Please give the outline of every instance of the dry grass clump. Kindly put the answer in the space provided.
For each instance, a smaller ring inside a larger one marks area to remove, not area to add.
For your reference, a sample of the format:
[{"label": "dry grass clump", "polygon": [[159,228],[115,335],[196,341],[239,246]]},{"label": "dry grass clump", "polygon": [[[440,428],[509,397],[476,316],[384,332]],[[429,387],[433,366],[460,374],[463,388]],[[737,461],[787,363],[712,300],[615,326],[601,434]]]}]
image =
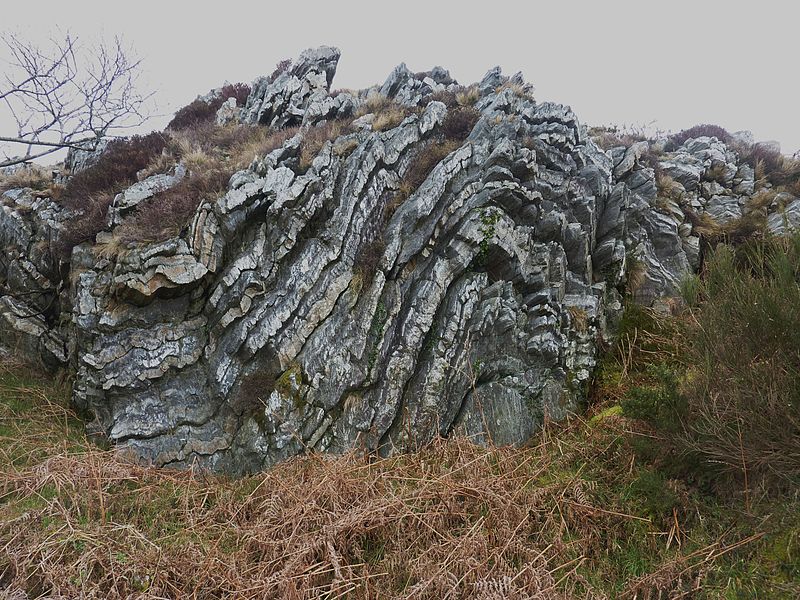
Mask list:
[{"label": "dry grass clump", "polygon": [[115,236],[124,243],[135,242],[145,243],[159,241],[178,235],[190,222],[198,206],[205,201],[214,201],[226,192],[231,173],[227,169],[209,168],[205,170],[197,169],[175,186],[141,203],[132,215],[123,222],[115,231]]},{"label": "dry grass clump", "polygon": [[359,108],[356,113],[356,119],[367,114],[375,113],[379,113],[395,104],[395,102],[390,98],[379,93],[371,93]]},{"label": "dry grass clump", "polygon": [[410,111],[395,103],[377,113],[373,122],[372,127],[374,131],[385,131],[398,126],[408,115]]},{"label": "dry grass clump", "polygon": [[644,141],[651,141],[644,133],[643,128],[629,127],[617,127],[597,126],[589,129],[589,135],[592,139],[602,150],[606,151],[616,147],[623,146],[627,148],[637,142]]},{"label": "dry grass clump", "polygon": [[480,99],[480,91],[477,83],[456,92],[456,100],[459,105],[464,106],[474,106]]},{"label": "dry grass clump", "polygon": [[685,191],[682,186],[666,173],[660,172],[656,176],[656,185],[659,196],[667,198],[677,202],[677,201],[681,200]]},{"label": "dry grass clump", "polygon": [[701,237],[705,246],[712,247],[719,243],[725,243],[740,244],[750,240],[763,238],[767,223],[767,211],[765,206],[769,204],[774,196],[772,192],[761,192],[750,200],[742,216],[725,223],[719,223],[709,214],[705,212],[699,214],[685,206],[682,209],[688,222],[692,224],[693,233]]},{"label": "dry grass clump", "polygon": [[496,93],[500,93],[506,90],[511,90],[515,96],[522,98],[533,98],[529,88],[525,84],[509,80],[496,88]]},{"label": "dry grass clump", "polygon": [[300,149],[299,164],[299,168],[304,171],[308,169],[326,142],[335,140],[348,131],[353,119],[349,118],[344,118],[326,121],[322,124],[311,127],[304,130]]},{"label": "dry grass clump", "polygon": [[37,192],[42,192],[50,189],[52,185],[52,177],[49,172],[37,165],[26,165],[7,175],[0,174],[0,195],[9,190],[21,188],[27,188]]},{"label": "dry grass clump", "polygon": [[191,171],[192,161],[197,167],[208,168],[214,166],[226,168],[231,174],[250,165],[255,158],[261,158],[282,145],[300,130],[296,126],[277,130],[261,126],[237,125],[220,126],[212,123],[175,133],[171,136],[167,151],[172,158],[173,163],[180,161],[185,163]]},{"label": "dry grass clump", "polygon": [[128,463],[118,454],[98,450],[84,439],[73,415],[62,407],[67,391],[29,376],[15,364],[0,370],[0,588],[30,596],[126,598],[459,598],[500,599],[738,597],[798,597],[796,543],[800,536],[799,499],[750,484],[747,506],[719,477],[706,478],[674,453],[675,430],[626,414],[636,407],[669,417],[658,405],[675,398],[668,370],[686,369],[684,355],[693,314],[684,314],[679,321],[630,305],[620,325],[620,343],[606,354],[593,387],[593,406],[586,422],[577,418],[562,426],[547,425],[527,448],[481,448],[462,438],[438,439],[418,452],[384,459],[357,451],[336,457],[311,454],[281,464],[267,472],[233,480],[194,469],[188,472],[147,468]]},{"label": "dry grass clump", "polygon": [[395,127],[401,123],[406,117],[416,112],[415,108],[403,106],[391,99],[378,93],[372,93],[356,112],[354,118],[359,118],[368,114],[375,114],[372,126],[373,131],[385,131]]},{"label": "dry grass clump", "polygon": [[[624,599],[662,590],[677,593],[691,589],[697,575],[729,546],[722,540],[696,551],[679,552],[675,534],[661,536],[662,518],[638,517],[607,497],[595,477],[616,478],[599,459],[606,453],[626,465],[631,451],[618,441],[629,423],[612,417],[590,427],[577,421],[563,429],[548,428],[534,446],[524,449],[478,447],[465,439],[438,440],[418,453],[380,459],[355,452],[337,457],[307,456],[281,464],[267,472],[233,481],[196,470],[182,472],[141,467],[76,440],[74,418],[49,397],[57,390],[8,386],[9,371],[5,371],[1,413],[5,426],[0,435],[13,442],[0,448],[5,455],[0,474],[0,580],[4,588],[39,595],[126,598],[200,597],[205,598],[494,598],[603,598],[613,589]],[[622,552],[634,540],[652,552],[646,571],[634,569],[624,561],[608,566],[608,553]],[[19,396],[28,404],[24,411],[14,403]]]}]

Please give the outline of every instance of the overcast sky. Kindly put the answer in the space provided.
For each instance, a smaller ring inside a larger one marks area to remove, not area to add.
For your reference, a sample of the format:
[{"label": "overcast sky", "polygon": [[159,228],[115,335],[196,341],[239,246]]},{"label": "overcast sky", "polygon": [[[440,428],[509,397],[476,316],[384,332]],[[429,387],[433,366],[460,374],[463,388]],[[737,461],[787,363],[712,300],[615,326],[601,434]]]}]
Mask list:
[{"label": "overcast sky", "polygon": [[[520,70],[534,86],[537,99],[570,104],[584,124],[649,124],[670,131],[706,122],[719,124],[731,131],[750,128],[759,140],[779,140],[785,153],[800,149],[800,79],[798,69],[800,11],[793,0],[764,0],[745,2],[708,0],[632,1],[493,1],[480,3],[406,0],[358,2],[349,0],[276,2],[145,0],[122,2],[30,0],[3,4],[1,28],[38,41],[67,29],[88,43],[99,35],[120,35],[143,58],[147,86],[156,91],[160,117],[151,122],[150,128],[163,128],[171,112],[226,80],[249,82],[258,75],[270,73],[279,59],[295,56],[305,48],[323,44],[336,45],[343,51],[334,87],[361,88],[384,80],[396,63],[405,62],[416,72],[441,63],[461,84],[479,80],[488,68],[499,64],[508,75]],[[0,119],[0,135],[9,127]]]}]

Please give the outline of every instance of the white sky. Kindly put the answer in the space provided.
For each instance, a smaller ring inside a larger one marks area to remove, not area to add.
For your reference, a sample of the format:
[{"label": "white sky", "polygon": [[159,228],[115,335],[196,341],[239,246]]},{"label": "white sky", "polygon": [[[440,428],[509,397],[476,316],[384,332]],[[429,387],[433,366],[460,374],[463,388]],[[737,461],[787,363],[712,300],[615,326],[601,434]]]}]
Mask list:
[{"label": "white sky", "polygon": [[[173,111],[226,80],[249,82],[258,75],[270,73],[279,59],[296,57],[302,49],[327,43],[343,50],[334,87],[360,88],[383,81],[394,66],[403,61],[415,72],[441,63],[462,84],[479,80],[488,68],[499,64],[508,75],[520,69],[536,89],[536,98],[570,104],[585,124],[646,124],[654,121],[657,128],[676,131],[703,122],[717,123],[731,131],[751,129],[759,140],[778,140],[787,154],[800,149],[800,80],[798,67],[800,10],[795,0],[764,0],[745,2],[709,0],[510,1],[498,0],[477,4],[436,0],[247,2],[235,0],[211,3],[169,0],[116,2],[30,0],[3,4],[1,28],[37,41],[66,28],[87,42],[99,35],[120,35],[143,58],[148,86],[156,91],[160,116],[148,128],[162,128]],[[10,129],[0,114],[0,135]]]}]

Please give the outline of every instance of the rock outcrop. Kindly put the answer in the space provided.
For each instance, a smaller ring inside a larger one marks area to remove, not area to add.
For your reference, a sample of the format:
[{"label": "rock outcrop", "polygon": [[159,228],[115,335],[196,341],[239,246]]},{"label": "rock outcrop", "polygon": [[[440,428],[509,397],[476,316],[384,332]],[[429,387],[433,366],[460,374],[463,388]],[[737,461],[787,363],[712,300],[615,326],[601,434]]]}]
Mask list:
[{"label": "rock outcrop", "polygon": [[19,356],[35,360],[48,369],[56,369],[66,364],[69,356],[65,319],[69,318],[70,306],[62,270],[54,251],[60,240],[64,220],[69,214],[49,199],[35,197],[27,189],[5,191],[0,208],[0,246],[3,250],[3,256],[0,260],[0,344]]},{"label": "rock outcrop", "polygon": [[[637,297],[645,303],[674,293],[682,278],[700,264],[700,242],[689,213],[707,213],[722,222],[742,215],[753,188],[753,174],[725,144],[710,138],[691,140],[657,164],[679,190],[681,202],[660,197],[653,170],[644,159],[648,144],[602,152],[567,106],[536,102],[519,74],[510,79],[494,68],[474,89],[474,107],[438,101],[461,90],[443,68],[415,75],[401,64],[381,87],[357,94],[329,92],[340,52],[327,47],[306,51],[286,72],[256,82],[240,117],[245,126],[303,126],[297,135],[232,178],[226,195],[201,205],[181,237],[109,252],[107,242],[75,247],[67,275],[35,246],[56,234],[65,216],[55,203],[9,191],[0,221],[0,241],[13,251],[0,276],[5,282],[0,303],[2,336],[52,365],[60,363],[75,372],[74,402],[95,418],[90,426],[143,461],[180,467],[194,463],[231,472],[254,470],[307,450],[339,452],[355,447],[387,453],[457,432],[498,443],[524,443],[546,419],[561,419],[585,392],[602,339],[609,339],[622,308],[621,290],[633,257],[646,266]],[[370,117],[324,144],[307,169],[300,159],[304,140],[318,123],[355,116],[370,94],[379,94],[407,107],[405,119],[383,131],[373,130]],[[176,183],[183,175],[180,169],[136,184],[116,198],[104,242],[136,203]],[[442,147],[451,150],[420,176],[426,156]],[[469,128],[461,134],[453,124],[469,117]]]}]

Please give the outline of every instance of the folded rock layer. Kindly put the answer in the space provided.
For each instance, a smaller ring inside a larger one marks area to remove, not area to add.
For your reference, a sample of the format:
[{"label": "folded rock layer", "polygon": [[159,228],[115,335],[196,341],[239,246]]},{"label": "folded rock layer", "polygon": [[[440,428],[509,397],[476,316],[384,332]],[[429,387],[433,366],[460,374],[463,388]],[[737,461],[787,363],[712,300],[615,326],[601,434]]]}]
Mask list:
[{"label": "folded rock layer", "polygon": [[[74,373],[74,402],[94,417],[91,427],[141,460],[160,465],[199,465],[235,473],[255,470],[307,450],[338,452],[357,447],[386,454],[456,432],[501,444],[525,443],[546,418],[561,419],[584,394],[602,343],[610,337],[622,307],[620,291],[632,258],[646,267],[636,298],[648,303],[674,293],[682,278],[700,265],[700,239],[687,215],[687,208],[724,220],[741,216],[754,176],[725,145],[713,138],[692,139],[660,164],[691,200],[686,207],[658,201],[653,170],[641,161],[647,145],[601,151],[567,106],[536,102],[519,74],[509,79],[495,68],[474,88],[471,109],[451,100],[463,91],[442,68],[415,75],[401,64],[382,86],[360,92],[329,92],[340,52],[325,47],[305,52],[286,72],[257,81],[240,117],[243,126],[301,127],[293,138],[232,177],[227,194],[200,206],[182,236],[109,254],[88,242],[75,248],[66,274],[37,246],[57,236],[68,213],[53,202],[22,191],[7,192],[0,220],[0,242],[11,251],[1,273],[0,326],[1,339],[54,368],[62,363]],[[143,190],[152,196],[184,175],[182,166],[122,193],[110,212],[108,239]],[[344,133],[324,143],[309,166],[301,160],[305,137],[332,119],[351,119],[362,113]],[[404,109],[398,124],[375,127],[387,105]],[[468,130],[454,135],[452,123],[471,115]]]}]

